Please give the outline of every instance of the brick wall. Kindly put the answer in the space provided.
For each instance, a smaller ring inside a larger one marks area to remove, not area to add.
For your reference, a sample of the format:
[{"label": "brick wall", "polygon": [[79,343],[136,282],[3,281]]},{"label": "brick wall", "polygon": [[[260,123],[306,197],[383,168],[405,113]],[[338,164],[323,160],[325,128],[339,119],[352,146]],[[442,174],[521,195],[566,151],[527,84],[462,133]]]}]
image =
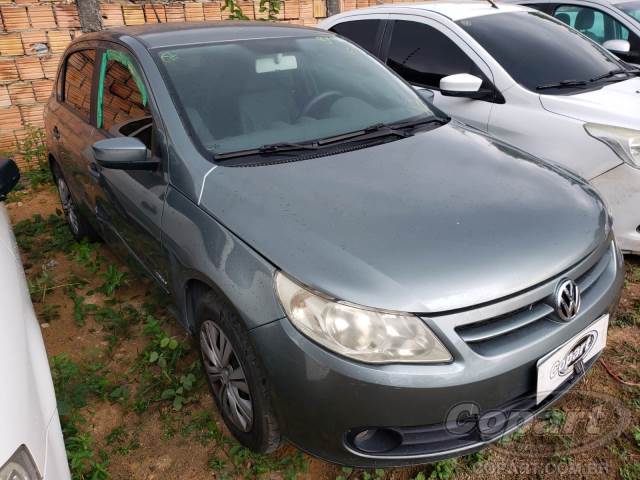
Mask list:
[{"label": "brick wall", "polygon": [[[43,106],[50,94],[61,55],[70,41],[82,34],[75,3],[55,0],[0,0],[0,152],[12,153],[17,151],[27,132],[27,126],[43,126]],[[221,1],[181,2],[145,4],[137,3],[103,3],[101,9],[104,27],[150,23],[214,20],[228,19],[228,11],[221,11]],[[312,25],[327,14],[325,0],[284,0],[278,18],[291,23]],[[259,12],[259,0],[237,0],[244,14],[252,19],[264,18],[267,14]],[[22,163],[21,156],[17,155],[18,163]]]}]

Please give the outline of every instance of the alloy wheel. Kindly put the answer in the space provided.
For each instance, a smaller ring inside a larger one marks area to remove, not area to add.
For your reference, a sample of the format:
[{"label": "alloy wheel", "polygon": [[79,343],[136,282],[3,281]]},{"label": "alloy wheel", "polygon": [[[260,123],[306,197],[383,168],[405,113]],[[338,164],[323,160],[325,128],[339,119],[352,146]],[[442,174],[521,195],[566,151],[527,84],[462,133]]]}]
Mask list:
[{"label": "alloy wheel", "polygon": [[61,203],[69,224],[74,234],[78,235],[79,229],[79,220],[75,205],[71,196],[68,186],[63,178],[57,178],[57,184]]},{"label": "alloy wheel", "polygon": [[200,334],[200,343],[205,371],[209,379],[212,389],[228,419],[233,423],[235,427],[244,432],[250,431],[253,423],[253,412],[252,401],[249,386],[243,369],[229,340],[219,327],[212,320],[206,320],[202,326]]}]

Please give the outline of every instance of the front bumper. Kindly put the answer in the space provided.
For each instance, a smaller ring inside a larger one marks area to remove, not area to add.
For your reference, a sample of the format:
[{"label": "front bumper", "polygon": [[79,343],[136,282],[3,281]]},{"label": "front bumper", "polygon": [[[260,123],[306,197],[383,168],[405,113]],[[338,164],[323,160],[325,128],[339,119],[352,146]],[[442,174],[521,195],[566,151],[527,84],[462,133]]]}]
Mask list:
[{"label": "front bumper", "polygon": [[614,230],[619,248],[625,253],[640,254],[640,211],[638,207],[640,203],[640,170],[623,163],[617,167],[591,180],[591,184],[596,188],[605,200],[614,218]]},{"label": "front bumper", "polygon": [[[368,365],[351,361],[328,352],[299,333],[286,318],[252,330],[253,338],[271,382],[272,400],[283,434],[299,448],[331,462],[361,467],[382,467],[431,462],[476,451],[515,429],[518,425],[507,426],[493,435],[450,435],[444,426],[453,406],[472,402],[478,406],[480,414],[496,408],[522,408],[536,391],[536,361],[564,343],[605,313],[610,313],[617,303],[623,279],[622,258],[611,243],[606,262],[599,262],[598,280],[590,285],[583,297],[583,308],[576,318],[566,323],[553,320],[551,315],[519,329],[497,342],[470,345],[456,329],[469,324],[471,315],[477,320],[478,315],[493,317],[501,310],[515,311],[517,304],[526,305],[558,283],[555,279],[520,296],[474,310],[424,320],[440,337],[454,356],[454,362],[437,365]],[[391,429],[400,433],[402,444],[382,453],[373,453],[360,450],[353,443],[354,436],[363,429],[372,427]],[[530,406],[534,415],[556,400],[579,378],[575,378],[538,406]],[[581,279],[596,267],[585,265],[562,275],[579,275]]]}]

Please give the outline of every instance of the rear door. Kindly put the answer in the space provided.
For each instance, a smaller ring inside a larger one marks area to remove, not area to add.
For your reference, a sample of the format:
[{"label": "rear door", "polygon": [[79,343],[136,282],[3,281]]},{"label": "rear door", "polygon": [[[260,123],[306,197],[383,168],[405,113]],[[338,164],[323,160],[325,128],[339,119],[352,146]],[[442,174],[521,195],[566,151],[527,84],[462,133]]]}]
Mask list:
[{"label": "rear door", "polygon": [[58,155],[57,159],[73,196],[78,206],[88,219],[93,219],[90,195],[87,190],[88,162],[91,155],[91,140],[95,133],[95,129],[91,122],[92,114],[92,96],[94,91],[96,50],[92,44],[78,44],[64,57],[60,71],[56,107],[51,117],[53,121],[48,122],[47,128],[55,151]]},{"label": "rear door", "polygon": [[92,201],[98,219],[109,242],[123,254],[133,259],[135,264],[156,279],[163,288],[167,287],[166,265],[161,244],[161,222],[168,180],[167,173],[167,155],[164,131],[147,82],[142,71],[131,52],[118,44],[104,43],[98,52],[100,69],[97,81],[95,116],[96,129],[92,141],[96,141],[122,136],[136,137],[147,147],[148,155],[160,161],[160,167],[154,170],[122,170],[101,168],[92,156],[89,167],[92,174]]}]

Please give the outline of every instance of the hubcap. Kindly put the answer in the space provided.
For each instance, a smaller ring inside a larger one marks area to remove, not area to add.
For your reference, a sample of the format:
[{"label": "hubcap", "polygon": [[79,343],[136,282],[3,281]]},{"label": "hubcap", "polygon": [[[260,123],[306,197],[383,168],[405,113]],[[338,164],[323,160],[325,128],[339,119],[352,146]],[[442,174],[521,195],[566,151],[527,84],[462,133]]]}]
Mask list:
[{"label": "hubcap", "polygon": [[227,337],[213,321],[208,320],[203,323],[200,335],[200,343],[206,372],[213,390],[225,414],[235,427],[244,432],[251,431],[253,419],[252,401],[248,383],[241,365]]},{"label": "hubcap", "polygon": [[79,223],[78,218],[74,204],[67,185],[63,178],[59,178],[57,182],[61,203],[69,224],[74,233],[78,234],[79,228]]}]

